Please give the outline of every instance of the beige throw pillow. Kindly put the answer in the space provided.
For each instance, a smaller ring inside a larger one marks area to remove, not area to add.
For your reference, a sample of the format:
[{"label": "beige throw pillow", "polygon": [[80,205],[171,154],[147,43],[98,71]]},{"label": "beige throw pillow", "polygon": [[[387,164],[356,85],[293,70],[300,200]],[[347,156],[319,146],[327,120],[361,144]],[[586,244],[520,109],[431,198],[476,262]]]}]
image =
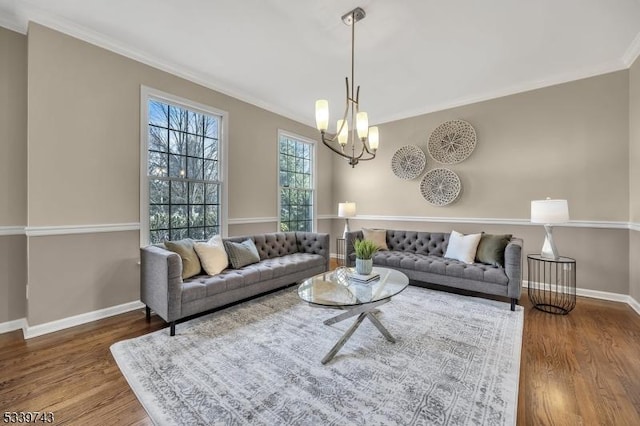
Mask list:
[{"label": "beige throw pillow", "polygon": [[229,262],[227,253],[224,246],[222,238],[220,235],[216,235],[206,242],[196,242],[194,245],[195,250],[206,273],[211,276],[219,274],[228,267]]},{"label": "beige throw pillow", "polygon": [[362,230],[364,239],[372,241],[378,246],[379,250],[389,250],[386,242],[386,230],[382,229],[371,229],[363,228]]},{"label": "beige throw pillow", "polygon": [[201,266],[200,261],[194,249],[194,242],[190,239],[182,239],[184,240],[172,241],[166,241],[164,244],[167,249],[180,255],[182,262],[182,278],[186,279],[201,273]]},{"label": "beige throw pillow", "polygon": [[482,236],[482,233],[474,234],[464,235],[454,230],[452,230],[444,257],[458,260],[468,264],[473,264],[474,262],[478,245]]}]

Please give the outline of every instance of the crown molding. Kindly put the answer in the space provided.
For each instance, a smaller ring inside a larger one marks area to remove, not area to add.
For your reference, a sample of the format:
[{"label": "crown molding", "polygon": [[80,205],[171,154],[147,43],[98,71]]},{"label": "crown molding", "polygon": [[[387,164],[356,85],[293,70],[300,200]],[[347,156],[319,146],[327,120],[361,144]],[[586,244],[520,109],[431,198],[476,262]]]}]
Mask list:
[{"label": "crown molding", "polygon": [[624,64],[628,67],[631,67],[640,54],[640,32],[639,32],[625,52],[622,59]]}]

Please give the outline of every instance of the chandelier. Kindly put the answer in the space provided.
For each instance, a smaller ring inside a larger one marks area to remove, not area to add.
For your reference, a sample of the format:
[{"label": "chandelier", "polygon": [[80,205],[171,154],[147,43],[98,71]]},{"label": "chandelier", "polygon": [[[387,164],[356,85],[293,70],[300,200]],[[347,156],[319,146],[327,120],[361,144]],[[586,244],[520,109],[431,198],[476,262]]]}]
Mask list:
[{"label": "chandelier", "polygon": [[321,134],[323,144],[339,155],[347,159],[352,168],[361,161],[366,161],[375,158],[379,143],[379,133],[377,127],[369,127],[367,113],[359,110],[359,85],[355,90],[354,69],[355,23],[365,18],[366,14],[362,8],[358,7],[342,16],[343,23],[351,26],[351,86],[348,77],[345,78],[346,84],[346,105],[342,119],[337,121],[335,134],[327,134],[329,118],[329,108],[327,100],[317,100],[315,105],[316,109],[316,125]]}]

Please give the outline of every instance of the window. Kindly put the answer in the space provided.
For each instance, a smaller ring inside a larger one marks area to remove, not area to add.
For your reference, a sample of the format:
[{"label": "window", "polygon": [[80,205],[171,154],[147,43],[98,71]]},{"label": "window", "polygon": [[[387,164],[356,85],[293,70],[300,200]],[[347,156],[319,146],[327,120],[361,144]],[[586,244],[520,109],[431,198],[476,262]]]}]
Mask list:
[{"label": "window", "polygon": [[279,231],[313,231],[315,227],[315,167],[314,152],[315,146],[314,142],[300,137],[283,132],[279,132]]},{"label": "window", "polygon": [[141,240],[143,244],[186,238],[206,239],[216,234],[224,233],[224,194],[223,163],[224,145],[222,137],[226,114],[148,89],[143,88],[143,118],[144,122],[143,143],[144,172],[141,194]]}]

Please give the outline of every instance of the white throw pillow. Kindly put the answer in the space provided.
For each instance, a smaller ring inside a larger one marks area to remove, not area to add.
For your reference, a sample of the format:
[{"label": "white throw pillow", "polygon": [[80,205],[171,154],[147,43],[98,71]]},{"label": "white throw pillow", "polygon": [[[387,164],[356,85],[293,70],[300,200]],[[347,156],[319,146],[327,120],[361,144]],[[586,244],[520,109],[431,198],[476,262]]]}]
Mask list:
[{"label": "white throw pillow", "polygon": [[452,230],[449,240],[447,249],[444,257],[461,261],[467,264],[473,264],[475,259],[477,248],[481,239],[482,233],[474,234],[464,235],[454,230]]},{"label": "white throw pillow", "polygon": [[216,275],[218,274],[228,267],[229,262],[227,253],[220,235],[216,235],[206,242],[197,242],[194,244],[194,248],[200,260],[202,267],[208,275]]}]

